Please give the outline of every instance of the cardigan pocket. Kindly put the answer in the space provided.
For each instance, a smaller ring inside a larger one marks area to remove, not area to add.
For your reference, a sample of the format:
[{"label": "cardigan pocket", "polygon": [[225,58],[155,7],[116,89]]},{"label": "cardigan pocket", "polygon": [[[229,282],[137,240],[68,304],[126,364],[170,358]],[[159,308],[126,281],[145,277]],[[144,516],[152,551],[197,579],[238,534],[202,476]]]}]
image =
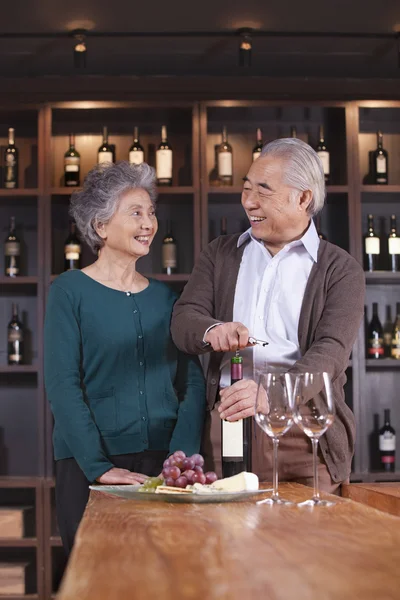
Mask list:
[{"label": "cardigan pocket", "polygon": [[114,388],[96,393],[88,396],[89,403],[94,417],[95,422],[101,432],[106,432],[115,431],[117,428],[117,405]]}]

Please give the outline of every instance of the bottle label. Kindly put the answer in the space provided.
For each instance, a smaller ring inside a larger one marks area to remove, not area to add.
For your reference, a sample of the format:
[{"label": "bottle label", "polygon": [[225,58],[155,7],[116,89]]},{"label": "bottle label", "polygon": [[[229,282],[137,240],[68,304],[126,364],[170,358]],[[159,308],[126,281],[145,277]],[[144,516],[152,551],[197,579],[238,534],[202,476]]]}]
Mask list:
[{"label": "bottle label", "polygon": [[222,152],[218,154],[218,175],[221,177],[232,177],[233,171],[233,157],[231,152]]},{"label": "bottle label", "polygon": [[369,341],[368,354],[373,355],[384,355],[383,338],[370,338]]},{"label": "bottle label", "polygon": [[81,252],[81,246],[77,244],[67,244],[69,245],[65,245],[64,250],[65,258],[68,260],[79,260],[79,259]]},{"label": "bottle label", "polygon": [[[385,433],[380,435],[379,438],[379,450],[383,452],[390,452],[395,451],[396,447],[396,437],[393,433],[389,432],[385,432]],[[394,461],[394,457],[389,457],[389,458],[393,458],[393,463]],[[384,458],[388,458],[387,457],[382,457],[382,461]]]},{"label": "bottle label", "polygon": [[393,255],[396,254],[400,254],[400,238],[389,238],[389,254]]},{"label": "bottle label", "polygon": [[129,163],[132,164],[142,164],[144,161],[144,152],[135,150],[136,151],[130,151],[129,154]]},{"label": "bottle label", "polygon": [[391,354],[392,358],[399,359],[400,359],[400,332],[396,332],[394,336],[392,338],[391,346],[392,346],[391,350]]},{"label": "bottle label", "polygon": [[19,256],[20,254],[20,243],[18,242],[6,242],[5,245],[5,256]]},{"label": "bottle label", "polygon": [[381,155],[379,155],[376,159],[376,169],[377,173],[384,174],[386,174],[387,170],[386,163],[386,157]]},{"label": "bottle label", "polygon": [[379,255],[380,253],[380,239],[377,237],[369,237],[365,239],[365,246],[366,254],[372,254]]},{"label": "bottle label", "polygon": [[172,173],[173,155],[172,150],[168,149],[159,149],[156,153],[156,171],[158,179],[172,179]]},{"label": "bottle label", "polygon": [[16,266],[11,266],[6,269],[6,275],[12,277],[17,276],[19,273],[19,268],[15,267]]},{"label": "bottle label", "polygon": [[177,268],[177,250],[175,244],[164,244],[162,248],[162,264],[163,268]]},{"label": "bottle label", "polygon": [[17,363],[21,363],[22,361],[22,354],[9,354],[9,356],[8,357],[10,362]]},{"label": "bottle label", "polygon": [[253,152],[253,162],[261,155],[261,151],[256,151],[258,152]]},{"label": "bottle label", "polygon": [[8,342],[12,343],[17,342],[21,342],[23,339],[23,334],[21,330],[15,330],[13,329],[8,332]]},{"label": "bottle label", "polygon": [[244,456],[243,449],[243,420],[233,422],[229,422],[224,420],[222,422],[222,458],[236,458],[242,461]]},{"label": "bottle label", "polygon": [[113,156],[112,152],[99,152],[98,155],[98,164],[100,164],[106,162],[113,162]]},{"label": "bottle label", "polygon": [[317,153],[322,163],[323,169],[325,175],[329,175],[330,173],[330,156],[329,152],[325,151],[320,151]]},{"label": "bottle label", "polygon": [[65,172],[78,172],[79,170],[80,162],[80,158],[78,157],[66,157],[64,160],[64,168]]},{"label": "bottle label", "polygon": [[389,346],[389,348],[392,344],[392,333],[390,332],[384,332],[383,337],[384,342],[385,346]]}]

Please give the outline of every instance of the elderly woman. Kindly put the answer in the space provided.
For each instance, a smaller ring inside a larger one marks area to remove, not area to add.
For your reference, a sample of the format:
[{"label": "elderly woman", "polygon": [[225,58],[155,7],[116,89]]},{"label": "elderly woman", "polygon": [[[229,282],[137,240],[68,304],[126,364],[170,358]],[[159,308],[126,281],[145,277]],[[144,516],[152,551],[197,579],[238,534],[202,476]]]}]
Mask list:
[{"label": "elderly woman", "polygon": [[71,202],[71,212],[84,240],[99,257],[85,269],[65,272],[51,285],[45,320],[45,385],[54,418],[53,442],[56,465],[56,511],[63,544],[68,555],[88,498],[88,485],[95,481],[105,484],[136,484],[160,473],[166,456],[179,449],[190,455],[199,451],[205,408],[205,391],[203,375],[198,359],[176,350],[170,335],[170,320],[176,296],[165,284],[143,276],[135,270],[138,259],[148,254],[158,227],[155,209],[155,172],[148,164],[134,165],[123,162],[113,165],[99,165],[87,175],[83,191],[75,193]]}]

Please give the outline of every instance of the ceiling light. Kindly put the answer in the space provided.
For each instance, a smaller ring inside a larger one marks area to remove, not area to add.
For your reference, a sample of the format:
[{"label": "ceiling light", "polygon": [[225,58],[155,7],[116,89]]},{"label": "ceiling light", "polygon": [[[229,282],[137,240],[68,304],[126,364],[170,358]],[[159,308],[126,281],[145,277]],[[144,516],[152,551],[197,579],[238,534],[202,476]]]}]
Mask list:
[{"label": "ceiling light", "polygon": [[246,29],[243,29],[238,32],[240,36],[239,51],[239,65],[242,67],[250,67],[252,59],[252,39],[250,34],[250,30]]},{"label": "ceiling light", "polygon": [[76,30],[72,33],[75,41],[73,53],[74,57],[74,64],[75,68],[86,68],[87,47],[85,39],[86,37],[86,30]]}]

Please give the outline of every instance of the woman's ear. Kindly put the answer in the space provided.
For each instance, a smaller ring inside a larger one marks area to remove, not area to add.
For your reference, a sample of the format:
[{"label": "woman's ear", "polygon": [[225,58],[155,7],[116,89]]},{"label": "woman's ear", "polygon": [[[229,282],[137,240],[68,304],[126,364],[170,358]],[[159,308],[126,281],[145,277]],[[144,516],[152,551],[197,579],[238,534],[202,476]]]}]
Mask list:
[{"label": "woman's ear", "polygon": [[96,222],[93,226],[96,232],[102,239],[106,239],[107,237],[106,227],[104,223]]}]

